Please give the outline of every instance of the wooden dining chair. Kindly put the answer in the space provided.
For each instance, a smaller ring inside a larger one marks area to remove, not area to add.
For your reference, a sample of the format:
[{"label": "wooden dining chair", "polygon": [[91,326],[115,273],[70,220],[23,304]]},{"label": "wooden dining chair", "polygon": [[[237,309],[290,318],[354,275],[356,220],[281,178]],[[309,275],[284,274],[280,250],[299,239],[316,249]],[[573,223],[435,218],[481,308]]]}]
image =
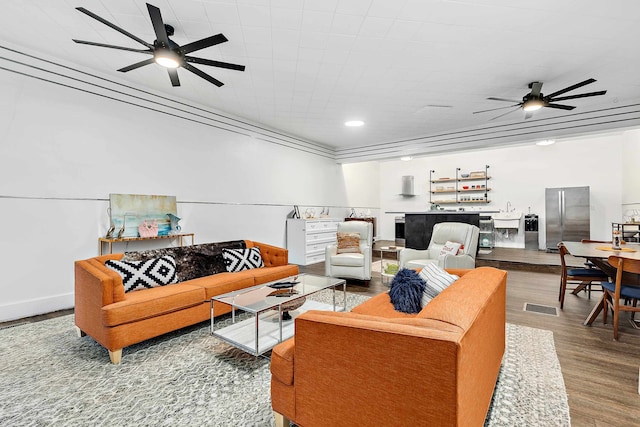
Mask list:
[{"label": "wooden dining chair", "polygon": [[568,283],[573,283],[578,282],[576,287],[570,290],[575,294],[583,290],[587,293],[589,299],[591,296],[591,285],[595,282],[607,282],[609,279],[606,274],[597,268],[569,268],[566,263],[565,256],[570,253],[562,242],[557,245],[561,261],[561,277],[559,294],[560,308],[563,309],[564,301]]},{"label": "wooden dining chair", "polygon": [[[597,240],[587,239],[583,239],[582,238],[581,243],[595,243],[610,244],[613,242],[611,241]],[[588,268],[598,268],[590,261],[588,260],[584,262],[584,265]]]},{"label": "wooden dining chair", "polygon": [[[617,269],[615,283],[609,282],[603,282],[602,285],[605,293],[603,315],[603,320],[606,325],[608,310],[612,310],[614,319],[613,324],[614,340],[618,340],[618,335],[619,313],[622,311],[632,312],[632,320],[636,311],[640,313],[640,307],[637,306],[637,302],[640,297],[640,284],[631,285],[631,284],[622,284],[624,273],[640,274],[640,260],[625,258],[613,255],[608,257],[608,262]],[[632,305],[625,305],[620,303],[620,299],[631,299]]]}]

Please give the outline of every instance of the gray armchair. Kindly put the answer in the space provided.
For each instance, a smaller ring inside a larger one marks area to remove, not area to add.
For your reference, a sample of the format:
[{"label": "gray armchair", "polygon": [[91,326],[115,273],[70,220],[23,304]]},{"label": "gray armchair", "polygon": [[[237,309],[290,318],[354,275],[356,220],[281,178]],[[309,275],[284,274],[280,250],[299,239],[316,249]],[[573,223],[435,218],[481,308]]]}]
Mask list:
[{"label": "gray armchair", "polygon": [[[435,224],[433,230],[430,243],[426,250],[418,250],[406,248],[401,250],[399,254],[399,264],[400,268],[422,268],[429,263],[436,263],[443,268],[460,268],[464,269],[475,268],[475,258],[478,246],[479,227],[472,225],[463,223],[447,222]],[[447,241],[462,243],[464,247],[459,255],[440,255],[443,247]]]},{"label": "gray armchair", "polygon": [[347,221],[338,224],[337,232],[356,233],[360,233],[360,253],[337,253],[337,245],[330,245],[325,248],[325,272],[326,276],[364,280],[367,284],[371,278],[373,226],[372,223],[363,221]]}]

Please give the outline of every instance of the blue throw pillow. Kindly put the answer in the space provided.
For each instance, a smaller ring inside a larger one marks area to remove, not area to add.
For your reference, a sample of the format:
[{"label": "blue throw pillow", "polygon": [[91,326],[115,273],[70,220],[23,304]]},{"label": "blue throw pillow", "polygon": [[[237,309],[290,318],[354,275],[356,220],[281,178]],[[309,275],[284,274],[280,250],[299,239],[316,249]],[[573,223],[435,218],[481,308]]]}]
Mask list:
[{"label": "blue throw pillow", "polygon": [[422,310],[421,301],[425,287],[425,282],[415,270],[402,268],[395,276],[390,286],[389,295],[395,310],[406,313],[417,313]]}]

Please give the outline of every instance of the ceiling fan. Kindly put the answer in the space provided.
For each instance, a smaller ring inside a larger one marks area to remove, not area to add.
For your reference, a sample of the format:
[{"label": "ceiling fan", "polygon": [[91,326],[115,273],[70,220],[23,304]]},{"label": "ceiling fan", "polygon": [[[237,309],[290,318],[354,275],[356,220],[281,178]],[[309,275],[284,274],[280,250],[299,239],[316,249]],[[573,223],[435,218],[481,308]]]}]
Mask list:
[{"label": "ceiling fan", "polygon": [[[525,120],[533,116],[532,112],[544,107],[566,110],[572,110],[577,107],[561,104],[554,103],[560,101],[602,95],[606,94],[607,90],[566,96],[558,96],[565,93],[595,82],[595,79],[591,78],[581,82],[557,91],[545,96],[541,91],[543,82],[532,82],[527,86],[532,90],[522,98],[522,101],[494,97],[486,98],[489,100],[493,100],[511,102],[516,104],[510,106],[472,112],[473,114],[515,107],[522,108],[525,112]],[[515,109],[491,119],[492,120],[499,118],[517,110]]]},{"label": "ceiling fan", "polygon": [[76,43],[149,54],[154,57],[119,69],[120,72],[127,72],[155,62],[161,66],[166,67],[173,87],[181,85],[178,77],[177,68],[181,67],[220,87],[223,83],[190,64],[193,63],[241,71],[245,71],[245,66],[195,57],[187,55],[193,52],[228,41],[224,34],[218,34],[180,46],[168,37],[174,35],[174,27],[163,22],[160,9],[147,3],[147,7],[156,37],[153,43],[149,43],[82,7],[77,7],[76,9],[145,46],[148,49],[137,49],[126,47],[74,39]]}]

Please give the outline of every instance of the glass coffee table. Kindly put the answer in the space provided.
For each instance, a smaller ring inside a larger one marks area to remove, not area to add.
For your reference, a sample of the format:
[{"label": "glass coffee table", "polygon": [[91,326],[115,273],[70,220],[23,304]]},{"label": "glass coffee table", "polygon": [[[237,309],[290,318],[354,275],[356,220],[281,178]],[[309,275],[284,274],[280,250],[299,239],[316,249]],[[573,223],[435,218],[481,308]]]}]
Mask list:
[{"label": "glass coffee table", "polygon": [[[308,274],[299,275],[211,297],[211,334],[220,339],[255,356],[260,355],[270,350],[276,345],[294,335],[294,318],[309,310],[346,311],[346,280]],[[231,306],[232,320],[230,325],[216,329],[215,321],[214,302],[225,304]],[[327,304],[306,297],[326,289],[332,289],[332,302]],[[342,307],[336,307],[336,288],[342,286]],[[250,314],[250,317],[242,316],[243,320],[237,319],[236,310],[240,310]]]}]

